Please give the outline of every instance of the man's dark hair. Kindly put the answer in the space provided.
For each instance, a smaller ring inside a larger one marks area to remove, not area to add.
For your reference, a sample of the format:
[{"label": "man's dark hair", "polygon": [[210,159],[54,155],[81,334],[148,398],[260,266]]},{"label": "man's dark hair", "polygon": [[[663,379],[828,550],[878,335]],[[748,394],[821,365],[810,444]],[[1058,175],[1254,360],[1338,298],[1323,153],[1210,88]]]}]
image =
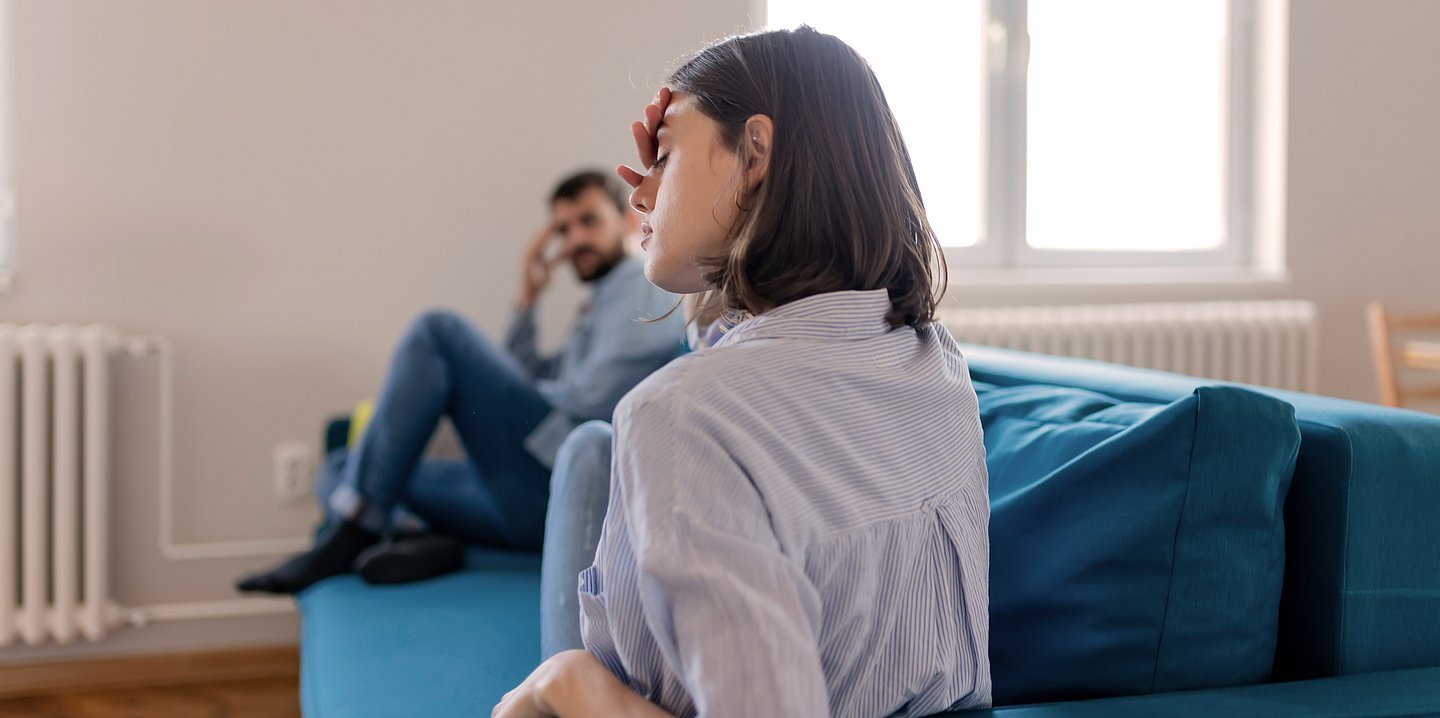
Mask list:
[{"label": "man's dark hair", "polygon": [[593,187],[602,188],[610,198],[623,216],[628,210],[628,192],[614,174],[595,170],[583,170],[564,179],[555,188],[550,199],[551,205],[560,200],[574,201],[584,191]]}]

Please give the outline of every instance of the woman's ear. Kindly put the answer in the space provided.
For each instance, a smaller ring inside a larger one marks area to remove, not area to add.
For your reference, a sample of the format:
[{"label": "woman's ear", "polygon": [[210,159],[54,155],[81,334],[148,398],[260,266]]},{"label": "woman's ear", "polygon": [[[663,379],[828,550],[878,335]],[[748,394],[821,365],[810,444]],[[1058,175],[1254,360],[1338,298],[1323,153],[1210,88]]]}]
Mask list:
[{"label": "woman's ear", "polygon": [[773,141],[773,121],[767,116],[758,114],[750,117],[745,124],[742,142],[748,151],[748,160],[745,168],[746,178],[746,191],[752,190],[765,178],[772,159]]}]

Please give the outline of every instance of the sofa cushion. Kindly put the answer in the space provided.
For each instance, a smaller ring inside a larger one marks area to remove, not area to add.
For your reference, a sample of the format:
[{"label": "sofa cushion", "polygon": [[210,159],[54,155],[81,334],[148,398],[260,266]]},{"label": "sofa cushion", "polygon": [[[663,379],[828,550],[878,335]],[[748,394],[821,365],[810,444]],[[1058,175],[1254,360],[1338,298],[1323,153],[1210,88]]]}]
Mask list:
[{"label": "sofa cushion", "polygon": [[[1323,396],[1263,388],[1255,390],[1294,405],[1301,434],[1301,449],[1285,508],[1287,559],[1274,678],[1284,680],[1440,665],[1440,521],[1436,521],[1440,485],[1440,417]],[[999,387],[1040,384],[1084,388],[1128,401],[1169,402],[1189,394],[1203,379],[1082,359],[1054,357],[974,345],[962,345],[973,379]]]},{"label": "sofa cushion", "polygon": [[1291,406],[1240,387],[1203,387],[1169,405],[1121,401],[1093,392],[1049,386],[982,388],[980,398],[991,490],[991,664],[996,704],[1135,694],[1255,683],[1267,679],[1273,661],[1285,554],[1282,508],[1300,442]]},{"label": "sofa cushion", "polygon": [[298,596],[302,618],[302,707],[306,718],[367,718],[383,716],[424,716],[428,718],[468,718],[487,715],[505,692],[517,686],[539,663],[539,556],[473,549],[468,558],[469,570],[423,582],[392,586],[368,586],[352,575],[326,579]]}]

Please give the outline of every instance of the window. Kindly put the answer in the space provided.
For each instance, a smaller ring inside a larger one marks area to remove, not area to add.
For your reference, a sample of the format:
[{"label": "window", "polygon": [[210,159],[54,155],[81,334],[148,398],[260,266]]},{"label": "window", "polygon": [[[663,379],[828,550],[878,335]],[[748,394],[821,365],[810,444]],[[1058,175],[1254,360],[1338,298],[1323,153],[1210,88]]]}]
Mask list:
[{"label": "window", "polygon": [[844,39],[871,62],[905,134],[934,228],[955,266],[1005,268],[1068,267],[1237,266],[1253,264],[1255,181],[1256,4],[1267,0],[988,0],[980,2],[887,1],[882,12],[860,0],[768,0],[768,25],[789,28],[805,23]]}]

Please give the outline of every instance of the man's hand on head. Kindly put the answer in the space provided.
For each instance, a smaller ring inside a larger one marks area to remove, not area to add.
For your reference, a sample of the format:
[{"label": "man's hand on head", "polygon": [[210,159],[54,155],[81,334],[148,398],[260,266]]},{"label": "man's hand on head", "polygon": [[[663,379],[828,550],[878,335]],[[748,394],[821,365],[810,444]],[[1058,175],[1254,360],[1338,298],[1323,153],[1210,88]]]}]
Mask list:
[{"label": "man's hand on head", "polygon": [[553,258],[545,256],[547,249],[558,237],[556,224],[552,221],[537,232],[526,249],[523,261],[522,276],[522,288],[517,303],[520,309],[529,310],[548,286],[555,266],[568,258],[564,252]]}]

